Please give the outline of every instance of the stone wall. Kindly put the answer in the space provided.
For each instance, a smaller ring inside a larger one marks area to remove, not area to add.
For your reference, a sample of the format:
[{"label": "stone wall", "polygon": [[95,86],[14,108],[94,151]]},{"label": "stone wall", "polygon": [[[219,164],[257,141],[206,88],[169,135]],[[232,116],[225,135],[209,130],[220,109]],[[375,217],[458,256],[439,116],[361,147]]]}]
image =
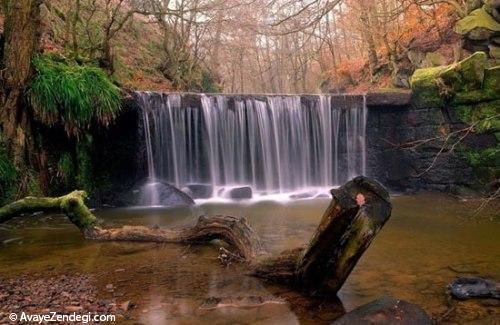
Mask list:
[{"label": "stone wall", "polygon": [[466,159],[455,152],[441,151],[444,145],[442,140],[430,140],[438,137],[442,137],[446,132],[463,127],[450,113],[447,109],[433,108],[420,108],[408,103],[407,105],[399,106],[382,105],[370,106],[367,125],[369,176],[375,178],[394,191],[402,192],[424,190],[455,191],[458,186],[471,186],[474,182],[471,169]]}]

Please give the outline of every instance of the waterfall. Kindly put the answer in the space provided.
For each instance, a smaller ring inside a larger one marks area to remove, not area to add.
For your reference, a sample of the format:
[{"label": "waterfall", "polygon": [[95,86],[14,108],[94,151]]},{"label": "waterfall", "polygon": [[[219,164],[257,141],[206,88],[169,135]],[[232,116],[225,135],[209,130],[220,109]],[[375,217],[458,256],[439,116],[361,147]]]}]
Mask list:
[{"label": "waterfall", "polygon": [[210,184],[213,191],[213,196],[219,195],[219,188],[235,186],[250,186],[254,193],[267,194],[295,192],[313,187],[327,188],[340,184],[357,175],[366,174],[366,132],[367,110],[365,96],[334,96],[326,95],[308,96],[280,95],[258,96],[217,95],[137,92],[138,101],[142,109],[149,178],[153,181],[166,181],[180,188],[189,184]]}]

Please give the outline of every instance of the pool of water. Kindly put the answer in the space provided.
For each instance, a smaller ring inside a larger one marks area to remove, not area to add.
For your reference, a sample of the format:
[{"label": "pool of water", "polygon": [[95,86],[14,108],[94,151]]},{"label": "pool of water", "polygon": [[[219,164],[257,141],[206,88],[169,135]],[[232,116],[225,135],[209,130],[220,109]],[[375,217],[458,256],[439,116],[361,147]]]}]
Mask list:
[{"label": "pool of water", "polygon": [[[260,280],[246,275],[244,265],[222,266],[218,261],[217,243],[201,246],[191,246],[171,244],[114,242],[96,242],[85,240],[75,227],[62,216],[57,215],[16,218],[0,226],[0,277],[9,278],[25,273],[46,276],[75,272],[92,274],[103,297],[118,296],[118,301],[131,300],[137,305],[130,313],[130,323],[158,324],[195,324],[199,323],[224,324],[327,324],[342,313],[384,295],[389,295],[421,305],[431,316],[438,318],[447,313],[447,320],[462,322],[496,323],[500,321],[498,306],[487,306],[477,302],[456,303],[448,299],[445,286],[457,276],[482,275],[500,279],[500,225],[499,204],[493,204],[478,214],[473,213],[479,202],[466,202],[435,194],[421,194],[413,196],[392,197],[394,208],[391,218],[361,259],[339,294],[339,301],[321,299],[311,300],[278,286],[264,283]],[[250,204],[206,202],[189,209],[141,208],[113,209],[95,211],[106,227],[125,225],[157,225],[161,227],[178,226],[193,222],[197,216],[220,214],[246,217],[259,235],[270,255],[306,244],[318,223],[330,199],[311,199],[282,203],[261,201]],[[214,297],[220,300],[226,307],[208,308]],[[106,292],[105,286],[111,282],[116,289],[114,293]],[[255,303],[255,297],[272,303]]]}]

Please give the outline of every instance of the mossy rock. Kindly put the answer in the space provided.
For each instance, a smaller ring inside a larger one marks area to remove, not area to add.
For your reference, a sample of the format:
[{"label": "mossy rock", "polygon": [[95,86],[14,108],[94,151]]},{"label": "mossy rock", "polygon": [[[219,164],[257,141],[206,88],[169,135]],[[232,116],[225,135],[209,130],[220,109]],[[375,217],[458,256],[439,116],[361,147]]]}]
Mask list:
[{"label": "mossy rock", "polygon": [[483,52],[476,52],[467,58],[455,64],[422,69],[417,69],[411,78],[411,85],[417,105],[429,107],[442,107],[448,102],[455,104],[475,103],[494,100],[500,98],[498,82],[500,77],[498,67],[486,69],[486,54]]},{"label": "mossy rock", "polygon": [[445,105],[445,100],[440,94],[440,92],[437,86],[436,81],[440,76],[443,71],[446,70],[447,66],[438,66],[440,67],[435,67],[419,69],[415,70],[415,71],[410,79],[410,85],[413,92],[414,99],[418,106],[434,107],[441,107]]},{"label": "mossy rock", "polygon": [[474,104],[482,102],[494,101],[495,100],[500,99],[500,66],[496,66],[494,67],[485,69],[484,74],[483,83],[481,89],[472,90],[468,91],[461,91],[456,93],[451,103],[454,105],[467,104]]},{"label": "mossy rock", "polygon": [[458,34],[462,35],[466,35],[478,28],[480,28],[491,31],[493,33],[500,33],[500,23],[495,20],[484,8],[480,8],[473,11],[468,15],[457,22],[455,26],[455,30]]}]

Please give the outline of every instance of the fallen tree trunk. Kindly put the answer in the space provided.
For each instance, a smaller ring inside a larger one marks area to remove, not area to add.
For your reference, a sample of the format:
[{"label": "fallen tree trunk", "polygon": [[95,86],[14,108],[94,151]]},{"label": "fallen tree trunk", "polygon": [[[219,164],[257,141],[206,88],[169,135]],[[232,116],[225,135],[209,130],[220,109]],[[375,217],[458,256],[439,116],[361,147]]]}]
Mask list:
[{"label": "fallen tree trunk", "polygon": [[[256,262],[252,267],[252,275],[279,283],[289,285],[310,294],[316,294],[321,292],[336,293],[341,287],[359,259],[389,217],[392,209],[387,191],[378,183],[363,177],[357,177],[340,188],[331,190],[333,198],[312,238],[306,248],[299,248],[285,252],[276,258]],[[237,218],[226,216],[199,217],[195,225],[178,228],[165,229],[140,226],[130,226],[108,229],[97,226],[97,219],[84,204],[85,192],[75,191],[67,195],[56,198],[40,198],[28,197],[0,208],[0,223],[21,213],[39,211],[59,211],[65,213],[68,217],[83,233],[87,239],[107,241],[130,241],[180,243],[206,242],[215,239],[223,240],[232,246],[236,254],[246,261],[255,261],[255,257],[263,252],[259,239],[250,227],[245,218]]]},{"label": "fallen tree trunk", "polygon": [[249,261],[256,257],[263,250],[260,241],[248,224],[246,218],[236,218],[228,216],[214,216],[210,217],[200,216],[194,225],[170,229],[152,228],[141,226],[126,226],[119,228],[102,228],[97,225],[97,219],[83,202],[88,195],[83,191],[74,191],[66,195],[54,198],[48,197],[27,197],[0,208],[0,223],[7,221],[20,214],[39,211],[63,213],[67,215],[70,221],[77,226],[87,239],[106,241],[135,241],[150,242],[183,243],[206,242],[217,239],[223,240],[234,248],[236,254]]},{"label": "fallen tree trunk", "polygon": [[224,241],[232,246],[236,253],[244,259],[250,261],[262,252],[262,247],[258,238],[248,224],[245,218],[236,218],[229,216],[200,216],[195,225],[178,228],[165,229],[140,226],[125,226],[121,228],[104,229],[96,227],[85,232],[86,238],[107,241],[131,241],[154,242],[179,243],[192,243],[207,242],[215,239],[219,239]]},{"label": "fallen tree trunk", "polygon": [[392,207],[388,193],[380,184],[365,177],[357,177],[340,188],[331,190],[332,200],[312,238],[305,249],[297,249],[285,252],[277,258],[263,262],[255,268],[252,275],[277,282],[295,286],[302,291],[312,294],[325,292],[332,293],[338,292],[360,258],[380,229],[390,217]]}]

